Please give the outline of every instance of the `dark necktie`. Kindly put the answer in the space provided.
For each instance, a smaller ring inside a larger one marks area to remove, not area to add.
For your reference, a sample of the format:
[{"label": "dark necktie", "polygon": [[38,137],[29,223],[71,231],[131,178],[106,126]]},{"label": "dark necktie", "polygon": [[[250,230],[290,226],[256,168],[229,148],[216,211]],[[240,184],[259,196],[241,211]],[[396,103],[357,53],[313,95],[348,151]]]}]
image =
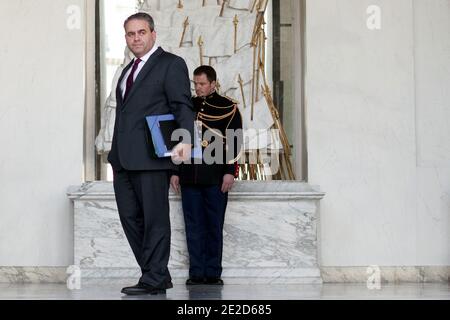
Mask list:
[{"label": "dark necktie", "polygon": [[126,89],[124,97],[124,99],[125,101],[134,83],[134,75],[139,65],[139,63],[143,60],[139,59],[136,59],[134,63],[130,74],[127,79],[126,84]]}]

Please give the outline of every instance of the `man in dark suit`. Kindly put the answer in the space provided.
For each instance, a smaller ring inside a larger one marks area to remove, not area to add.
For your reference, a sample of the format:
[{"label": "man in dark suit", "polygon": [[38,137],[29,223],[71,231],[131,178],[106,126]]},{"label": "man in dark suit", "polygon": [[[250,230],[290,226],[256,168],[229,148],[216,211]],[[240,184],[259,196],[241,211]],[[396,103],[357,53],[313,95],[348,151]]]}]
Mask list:
[{"label": "man in dark suit", "polygon": [[[173,287],[168,267],[171,234],[169,215],[169,202],[168,198],[170,173],[177,168],[170,158],[157,158],[152,154],[150,137],[146,127],[145,117],[150,115],[173,114],[180,129],[186,129],[193,138],[194,114],[191,100],[190,81],[186,64],[182,58],[166,52],[155,44],[156,36],[154,22],[150,14],[138,13],[129,17],[124,23],[126,44],[136,57],[123,71],[116,90],[117,102],[115,125],[112,146],[108,159],[112,166],[114,174],[114,188],[120,218],[125,234],[143,274],[136,285],[122,289],[122,293],[130,295],[166,293],[166,289]],[[183,141],[174,148],[172,160],[180,161],[189,159],[191,147],[190,142]]]}]

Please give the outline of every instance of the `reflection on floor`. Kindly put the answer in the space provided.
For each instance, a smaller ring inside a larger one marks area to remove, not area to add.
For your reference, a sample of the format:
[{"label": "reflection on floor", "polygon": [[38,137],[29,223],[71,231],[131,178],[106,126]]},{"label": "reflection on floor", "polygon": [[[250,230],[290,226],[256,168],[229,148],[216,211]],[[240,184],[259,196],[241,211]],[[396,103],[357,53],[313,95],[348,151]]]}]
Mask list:
[{"label": "reflection on floor", "polygon": [[365,284],[334,284],[312,285],[227,285],[223,287],[213,286],[199,286],[187,287],[181,284],[175,284],[174,288],[167,291],[167,295],[128,297],[119,292],[123,286],[132,285],[133,283],[126,282],[121,284],[92,284],[82,285],[81,290],[69,290],[65,284],[0,284],[0,300],[7,300],[93,300],[118,300],[125,299],[162,300],[274,300],[293,300],[324,299],[328,300],[365,299],[371,300],[380,299],[415,299],[450,300],[450,284],[443,283],[427,284],[406,283],[402,284],[382,284],[380,289],[369,290]]}]

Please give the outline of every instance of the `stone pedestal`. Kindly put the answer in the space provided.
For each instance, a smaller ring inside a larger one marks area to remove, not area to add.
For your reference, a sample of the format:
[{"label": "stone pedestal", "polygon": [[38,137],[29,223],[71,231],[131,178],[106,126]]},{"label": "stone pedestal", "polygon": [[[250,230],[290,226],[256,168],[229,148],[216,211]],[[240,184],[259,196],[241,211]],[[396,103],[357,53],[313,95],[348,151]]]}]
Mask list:
[{"label": "stone pedestal", "polygon": [[[316,188],[304,183],[276,181],[272,182],[237,182],[229,196],[229,202],[225,220],[224,232],[223,277],[227,284],[240,283],[321,283],[321,278],[317,258],[317,240],[318,202],[325,195]],[[70,188],[67,194],[74,204],[75,247],[74,256],[75,264],[81,268],[83,281],[120,278],[139,278],[140,272],[122,229],[118,215],[112,183],[108,182],[94,182]],[[188,258],[180,196],[170,193],[172,240],[169,268],[175,284],[184,282],[188,274]]]}]

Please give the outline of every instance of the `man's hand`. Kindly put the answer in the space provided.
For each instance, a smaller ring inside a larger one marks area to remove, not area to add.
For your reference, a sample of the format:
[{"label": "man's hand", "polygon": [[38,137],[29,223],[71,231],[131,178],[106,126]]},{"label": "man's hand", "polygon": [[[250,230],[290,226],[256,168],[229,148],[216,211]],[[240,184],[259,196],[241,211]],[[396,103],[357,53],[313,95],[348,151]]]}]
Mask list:
[{"label": "man's hand", "polygon": [[180,190],[179,177],[175,175],[173,175],[170,180],[170,184],[173,190],[178,194],[180,193]]},{"label": "man's hand", "polygon": [[229,192],[233,186],[235,177],[234,176],[230,174],[225,174],[223,178],[223,183],[221,189],[222,192],[225,193]]},{"label": "man's hand", "polygon": [[173,162],[176,164],[180,164],[189,160],[191,155],[191,149],[192,145],[191,144],[179,143],[173,148],[171,157]]}]

